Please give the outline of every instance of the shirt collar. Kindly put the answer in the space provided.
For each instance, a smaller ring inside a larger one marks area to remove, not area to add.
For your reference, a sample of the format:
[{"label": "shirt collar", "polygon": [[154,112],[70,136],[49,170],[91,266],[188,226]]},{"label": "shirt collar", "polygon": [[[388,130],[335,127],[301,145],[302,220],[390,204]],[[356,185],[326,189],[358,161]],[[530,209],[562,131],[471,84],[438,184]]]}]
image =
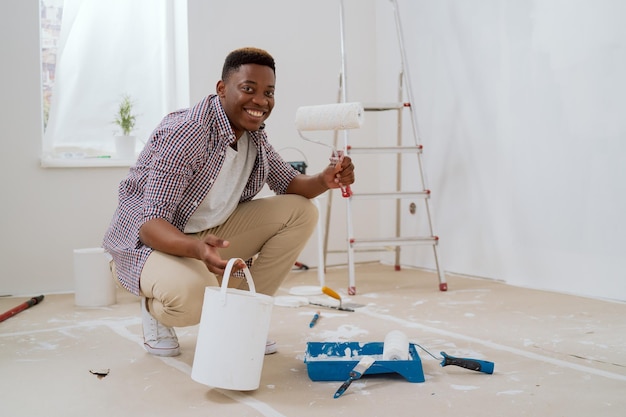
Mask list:
[{"label": "shirt collar", "polygon": [[[210,101],[216,110],[217,120],[217,127],[219,136],[228,139],[228,145],[229,145],[237,141],[234,132],[227,116],[222,106],[218,96],[215,93],[209,96]],[[263,123],[257,131],[247,132],[251,138],[256,139],[257,134],[263,132],[265,128],[265,123]]]}]

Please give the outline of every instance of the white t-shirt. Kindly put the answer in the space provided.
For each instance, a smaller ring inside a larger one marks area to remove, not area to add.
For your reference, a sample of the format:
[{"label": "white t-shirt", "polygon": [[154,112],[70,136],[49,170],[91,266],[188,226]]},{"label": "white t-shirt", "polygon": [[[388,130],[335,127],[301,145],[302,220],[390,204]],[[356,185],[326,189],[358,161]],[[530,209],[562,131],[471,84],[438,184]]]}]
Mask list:
[{"label": "white t-shirt", "polygon": [[243,136],[237,141],[237,151],[228,146],[223,166],[212,188],[190,218],[184,229],[184,233],[196,233],[222,224],[233,212],[238,204],[253,168],[257,152],[256,147],[249,137],[246,131]]}]

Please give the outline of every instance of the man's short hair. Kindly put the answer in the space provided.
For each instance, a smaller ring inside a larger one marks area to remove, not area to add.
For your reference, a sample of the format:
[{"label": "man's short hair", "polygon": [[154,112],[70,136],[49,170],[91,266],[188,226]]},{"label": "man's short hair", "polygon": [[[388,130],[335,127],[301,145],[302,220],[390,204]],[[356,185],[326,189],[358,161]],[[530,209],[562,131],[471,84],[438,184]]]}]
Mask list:
[{"label": "man's short hair", "polygon": [[243,47],[235,50],[229,53],[225,60],[222,71],[222,80],[224,81],[229,77],[231,73],[238,70],[242,65],[251,64],[256,64],[270,67],[275,75],[275,63],[273,57],[266,51],[258,48],[250,47]]}]

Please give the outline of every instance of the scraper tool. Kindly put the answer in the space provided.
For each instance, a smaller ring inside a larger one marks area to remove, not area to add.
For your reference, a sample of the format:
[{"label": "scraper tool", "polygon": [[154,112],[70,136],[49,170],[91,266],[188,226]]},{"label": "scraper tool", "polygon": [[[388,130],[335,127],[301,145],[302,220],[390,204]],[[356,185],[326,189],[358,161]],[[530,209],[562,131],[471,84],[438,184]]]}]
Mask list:
[{"label": "scraper tool", "polygon": [[309,304],[313,305],[326,307],[344,311],[355,312],[354,308],[363,307],[363,305],[361,304],[350,303],[344,304],[340,295],[335,291],[328,287],[325,286],[320,289],[323,293],[339,301],[339,306],[335,306],[313,302],[309,302]]}]

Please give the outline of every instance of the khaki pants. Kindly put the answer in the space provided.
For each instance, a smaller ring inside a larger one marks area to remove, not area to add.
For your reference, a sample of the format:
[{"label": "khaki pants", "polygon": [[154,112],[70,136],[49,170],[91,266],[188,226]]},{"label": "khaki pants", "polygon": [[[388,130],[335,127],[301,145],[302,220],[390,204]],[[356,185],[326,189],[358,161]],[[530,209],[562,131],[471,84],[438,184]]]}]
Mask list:
[{"label": "khaki pants", "polygon": [[[213,234],[230,242],[230,246],[219,250],[222,259],[239,258],[246,260],[258,255],[250,270],[257,292],[269,295],[274,294],[293,266],[315,228],[318,216],[317,209],[308,199],[295,195],[281,195],[264,198],[260,198],[239,205],[235,211],[223,225],[195,234],[198,239],[202,239],[206,234]],[[170,327],[181,327],[199,324],[202,309],[205,287],[221,285],[221,279],[210,272],[202,261],[196,259],[173,256],[155,250],[149,257],[142,271],[140,279],[140,291],[148,300],[148,309],[159,322]],[[231,276],[228,287],[239,287],[246,279]]]}]

